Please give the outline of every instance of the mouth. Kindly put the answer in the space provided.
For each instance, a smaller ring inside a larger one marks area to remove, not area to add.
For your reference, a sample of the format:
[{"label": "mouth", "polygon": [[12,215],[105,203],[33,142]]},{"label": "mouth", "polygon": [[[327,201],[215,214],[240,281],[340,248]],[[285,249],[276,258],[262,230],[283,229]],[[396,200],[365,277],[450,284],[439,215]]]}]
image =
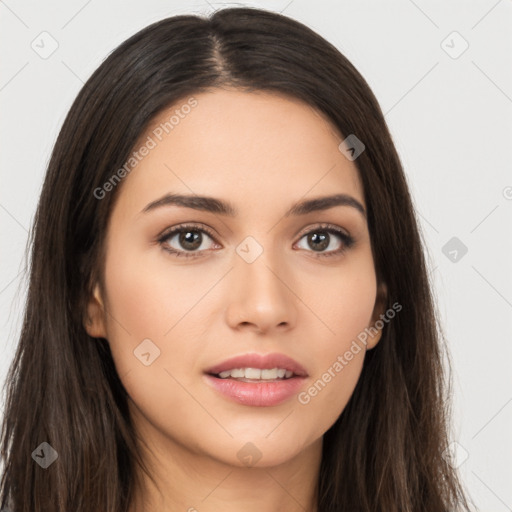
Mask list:
[{"label": "mouth", "polygon": [[305,369],[297,362],[285,355],[276,353],[267,355],[253,354],[248,354],[229,359],[205,371],[206,382],[225,397],[242,405],[257,406],[274,406],[282,403],[290,398],[299,391],[308,375]]}]

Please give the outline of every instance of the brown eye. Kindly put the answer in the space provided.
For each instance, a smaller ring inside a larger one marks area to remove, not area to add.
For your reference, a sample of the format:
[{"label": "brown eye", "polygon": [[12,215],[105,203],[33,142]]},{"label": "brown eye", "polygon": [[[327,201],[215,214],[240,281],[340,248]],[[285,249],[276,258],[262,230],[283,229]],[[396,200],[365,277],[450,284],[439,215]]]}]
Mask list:
[{"label": "brown eye", "polygon": [[202,236],[200,232],[198,231],[185,230],[187,231],[182,231],[178,233],[178,242],[181,247],[187,250],[194,250],[198,249],[201,245],[202,241]]},{"label": "brown eye", "polygon": [[165,233],[159,238],[159,242],[165,250],[177,256],[194,257],[199,256],[205,251],[212,248],[212,244],[209,245],[206,243],[209,238],[213,243],[215,241],[212,235],[204,227],[190,226],[179,226]]},{"label": "brown eye", "polygon": [[330,256],[340,254],[349,248],[354,244],[354,239],[349,235],[340,229],[336,227],[328,225],[329,226],[320,226],[302,235],[301,240],[306,238],[306,247],[298,247],[315,253],[315,256]]},{"label": "brown eye", "polygon": [[322,251],[328,247],[330,243],[330,239],[331,237],[329,233],[325,232],[320,232],[316,231],[318,232],[311,233],[307,235],[307,242],[310,247],[315,251]]}]

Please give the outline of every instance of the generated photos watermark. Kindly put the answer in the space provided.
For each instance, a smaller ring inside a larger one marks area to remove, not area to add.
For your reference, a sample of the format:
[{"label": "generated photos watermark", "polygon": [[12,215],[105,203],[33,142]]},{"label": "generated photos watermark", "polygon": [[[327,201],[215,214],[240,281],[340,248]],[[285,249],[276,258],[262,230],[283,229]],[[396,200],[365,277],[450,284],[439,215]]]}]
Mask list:
[{"label": "generated photos watermark", "polygon": [[343,355],[339,355],[330,367],[306,390],[298,394],[298,400],[300,404],[306,405],[326,387],[328,383],[332,381],[367,344],[369,335],[372,338],[379,333],[390,320],[394,318],[398,312],[402,311],[402,305],[396,302],[385,312],[381,314],[379,320],[377,320],[373,326],[366,328],[358,334],[357,339],[354,339],[350,347]]}]

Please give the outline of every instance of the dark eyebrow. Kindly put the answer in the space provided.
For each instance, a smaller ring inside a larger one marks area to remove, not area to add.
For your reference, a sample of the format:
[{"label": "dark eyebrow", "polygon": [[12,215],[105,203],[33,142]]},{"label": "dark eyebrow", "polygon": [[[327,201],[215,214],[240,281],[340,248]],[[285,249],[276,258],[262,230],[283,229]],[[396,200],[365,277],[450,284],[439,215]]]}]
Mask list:
[{"label": "dark eyebrow", "polygon": [[[159,207],[174,205],[233,217],[237,215],[237,210],[231,203],[211,197],[193,195],[171,194],[167,194],[148,204],[142,211],[144,214]],[[316,211],[325,210],[337,206],[349,206],[354,208],[362,214],[366,219],[366,211],[362,204],[352,196],[345,194],[337,194],[302,201],[294,205],[285,213],[285,217],[292,215],[304,215]]]}]

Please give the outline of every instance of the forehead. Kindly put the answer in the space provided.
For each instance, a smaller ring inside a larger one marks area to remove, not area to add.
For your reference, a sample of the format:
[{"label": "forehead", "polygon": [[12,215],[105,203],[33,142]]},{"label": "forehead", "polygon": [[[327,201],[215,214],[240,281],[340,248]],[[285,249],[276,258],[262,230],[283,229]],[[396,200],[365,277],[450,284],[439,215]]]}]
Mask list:
[{"label": "forehead", "polygon": [[139,211],[158,196],[168,192],[207,195],[226,199],[237,205],[242,215],[249,210],[275,207],[281,204],[283,208],[303,198],[335,193],[348,193],[364,204],[364,194],[357,167],[340,152],[338,147],[343,137],[324,115],[302,101],[276,93],[216,89],[186,97],[157,115],[134,147],[134,151],[138,151],[144,146],[149,147],[124,180],[120,201]]}]

